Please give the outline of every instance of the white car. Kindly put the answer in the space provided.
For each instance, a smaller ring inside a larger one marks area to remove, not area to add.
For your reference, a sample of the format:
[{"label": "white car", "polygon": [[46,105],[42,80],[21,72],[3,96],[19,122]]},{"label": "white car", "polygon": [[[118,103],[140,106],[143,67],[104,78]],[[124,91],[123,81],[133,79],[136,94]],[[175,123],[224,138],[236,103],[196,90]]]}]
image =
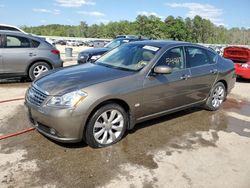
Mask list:
[{"label": "white car", "polygon": [[0,24],[0,30],[14,31],[19,32],[26,34],[28,33],[25,32],[21,29],[15,26],[4,24]]},{"label": "white car", "polygon": [[79,46],[79,42],[78,41],[70,40],[66,42],[66,45],[71,46]]},{"label": "white car", "polygon": [[[4,24],[0,24],[0,30],[9,31],[21,32],[22,33],[27,34],[29,33],[27,33],[21,29],[15,26]],[[41,39],[43,39],[49,43],[53,45],[54,45],[54,43],[51,39],[42,37],[32,34],[29,35],[31,35],[35,37],[37,37]]]}]

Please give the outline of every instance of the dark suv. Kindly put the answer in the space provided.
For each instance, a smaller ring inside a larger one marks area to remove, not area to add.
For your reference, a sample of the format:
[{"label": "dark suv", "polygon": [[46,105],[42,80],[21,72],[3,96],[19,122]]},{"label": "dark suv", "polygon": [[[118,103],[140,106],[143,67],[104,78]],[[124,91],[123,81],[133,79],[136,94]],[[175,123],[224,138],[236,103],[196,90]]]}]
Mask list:
[{"label": "dark suv", "polygon": [[118,38],[113,40],[109,43],[104,46],[104,48],[94,48],[85,50],[79,53],[78,58],[78,64],[86,63],[86,62],[90,61],[94,61],[104,54],[105,53],[125,43],[136,41],[146,40],[146,39],[139,37],[133,37],[129,38]]},{"label": "dark suv", "polygon": [[63,63],[60,57],[60,53],[54,46],[43,40],[37,37],[25,34],[19,32],[5,31],[0,31],[0,78],[19,77],[29,77],[32,81],[42,73],[55,68],[62,67]]}]

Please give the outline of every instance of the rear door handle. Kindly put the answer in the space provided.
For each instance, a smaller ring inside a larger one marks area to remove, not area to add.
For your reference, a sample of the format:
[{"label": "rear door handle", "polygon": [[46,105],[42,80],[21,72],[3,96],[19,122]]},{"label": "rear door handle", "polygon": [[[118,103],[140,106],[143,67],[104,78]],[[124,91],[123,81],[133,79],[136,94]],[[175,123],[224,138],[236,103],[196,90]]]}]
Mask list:
[{"label": "rear door handle", "polygon": [[216,74],[218,73],[218,70],[216,69],[214,69],[209,71],[211,72],[209,73]]},{"label": "rear door handle", "polygon": [[30,53],[29,54],[30,57],[35,56],[36,56],[36,54]]},{"label": "rear door handle", "polygon": [[181,75],[181,80],[186,80],[192,76],[189,75],[183,75],[182,77]]}]

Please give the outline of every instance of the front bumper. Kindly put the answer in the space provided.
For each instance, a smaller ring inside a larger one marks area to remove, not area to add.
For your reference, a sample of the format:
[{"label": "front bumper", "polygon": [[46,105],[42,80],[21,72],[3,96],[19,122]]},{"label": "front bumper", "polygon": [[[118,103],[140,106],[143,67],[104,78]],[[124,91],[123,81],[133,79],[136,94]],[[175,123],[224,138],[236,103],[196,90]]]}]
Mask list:
[{"label": "front bumper", "polygon": [[61,59],[60,58],[57,62],[53,63],[53,68],[58,68],[63,67],[63,65],[64,61]]},{"label": "front bumper", "polygon": [[56,141],[64,143],[74,143],[82,141],[83,129],[84,125],[83,124],[85,117],[84,115],[74,115],[74,110],[70,109],[61,109],[45,107],[39,107],[32,104],[27,100],[25,102],[25,107],[26,105],[28,115],[31,122],[38,131],[44,135]]},{"label": "front bumper", "polygon": [[82,64],[87,63],[87,59],[78,59],[77,62],[78,64]]}]

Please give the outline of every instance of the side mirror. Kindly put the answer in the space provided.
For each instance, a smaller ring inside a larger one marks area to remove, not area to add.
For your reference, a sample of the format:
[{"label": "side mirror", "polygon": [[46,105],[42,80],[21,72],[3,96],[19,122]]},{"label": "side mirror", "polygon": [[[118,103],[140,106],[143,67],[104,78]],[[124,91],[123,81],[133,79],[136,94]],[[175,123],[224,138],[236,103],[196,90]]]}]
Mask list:
[{"label": "side mirror", "polygon": [[153,73],[160,74],[171,74],[172,72],[172,68],[168,66],[156,66],[155,68],[154,66]]}]

